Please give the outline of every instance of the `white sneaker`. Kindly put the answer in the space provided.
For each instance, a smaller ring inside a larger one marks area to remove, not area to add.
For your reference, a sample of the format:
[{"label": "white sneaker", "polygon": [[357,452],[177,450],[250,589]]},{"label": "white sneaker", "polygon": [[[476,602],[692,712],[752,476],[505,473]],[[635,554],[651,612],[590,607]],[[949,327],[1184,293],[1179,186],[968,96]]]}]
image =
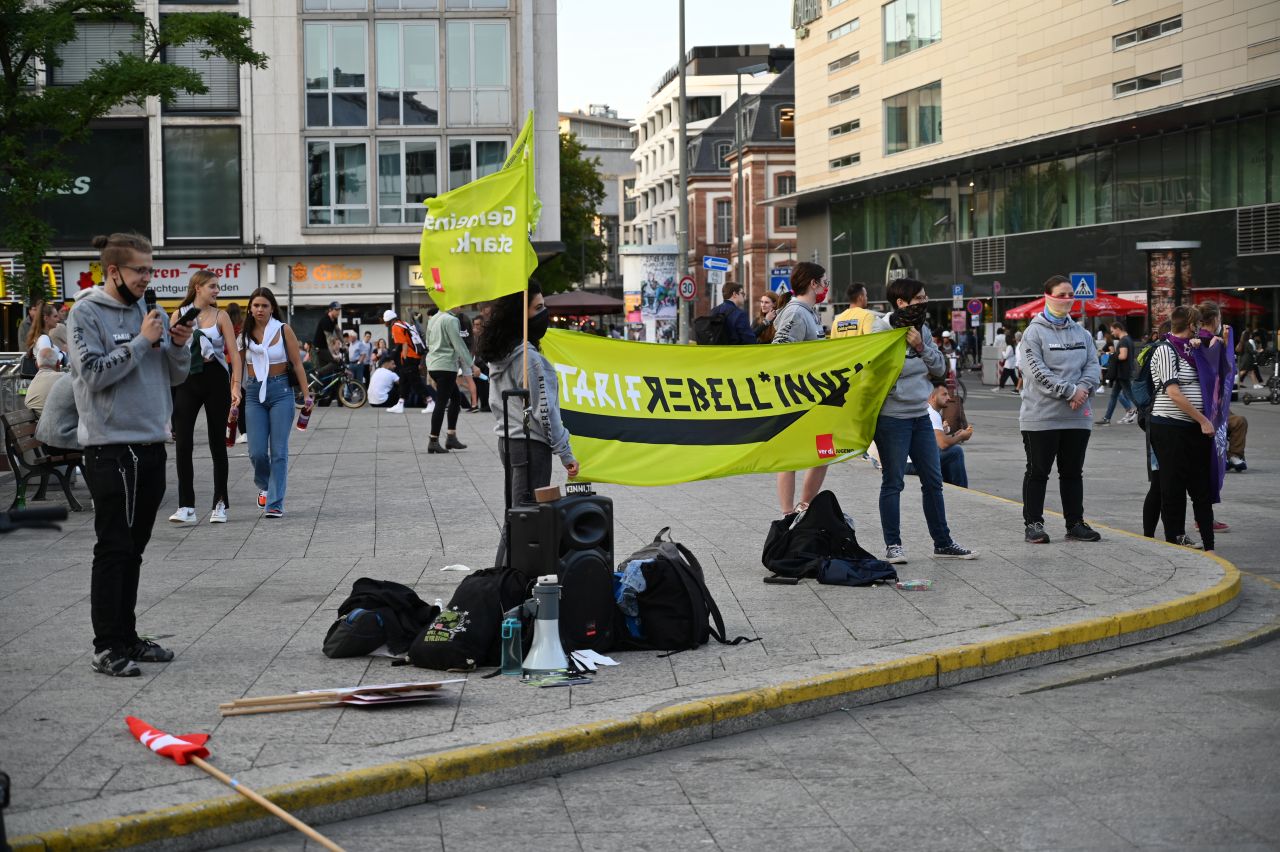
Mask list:
[{"label": "white sneaker", "polygon": [[225,504],[220,500],[212,510],[209,519],[209,523],[227,523],[227,512]]},{"label": "white sneaker", "polygon": [[394,405],[385,409],[387,413],[392,413],[397,414],[404,413],[405,408],[402,399]]},{"label": "white sneaker", "polygon": [[888,545],[884,562],[885,561],[891,564],[906,564],[907,560],[903,546],[899,545]]},{"label": "white sneaker", "polygon": [[234,443],[239,444],[247,443],[248,439],[247,437],[247,433],[242,433],[237,435]]},{"label": "white sneaker", "polygon": [[427,405],[422,409],[422,413],[427,414],[432,413],[435,409],[436,406],[434,400],[428,400]]},{"label": "white sneaker", "polygon": [[169,517],[169,521],[173,523],[184,524],[196,524],[198,521],[194,508],[181,507]]}]

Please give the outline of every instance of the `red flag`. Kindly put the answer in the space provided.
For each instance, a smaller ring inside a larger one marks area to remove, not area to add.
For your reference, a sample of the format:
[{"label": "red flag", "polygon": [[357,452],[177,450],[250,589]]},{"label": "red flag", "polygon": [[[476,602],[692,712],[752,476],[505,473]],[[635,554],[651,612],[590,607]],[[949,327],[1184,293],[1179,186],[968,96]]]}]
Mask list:
[{"label": "red flag", "polygon": [[206,734],[188,734],[181,737],[175,737],[157,729],[137,718],[129,716],[125,720],[132,734],[154,752],[172,759],[179,765],[187,765],[189,757],[209,758],[210,753],[205,744],[210,736]]}]

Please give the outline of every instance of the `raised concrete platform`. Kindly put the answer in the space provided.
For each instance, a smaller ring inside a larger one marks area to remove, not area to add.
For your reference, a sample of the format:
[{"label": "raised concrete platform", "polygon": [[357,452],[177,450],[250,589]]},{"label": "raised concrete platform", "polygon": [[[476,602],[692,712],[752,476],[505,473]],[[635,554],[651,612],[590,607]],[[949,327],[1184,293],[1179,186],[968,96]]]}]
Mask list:
[{"label": "raised concrete platform", "polygon": [[[948,512],[955,539],[983,553],[977,561],[933,561],[912,482],[902,500],[909,563],[899,574],[936,580],[933,592],[762,584],[759,552],[775,507],[773,476],[754,476],[656,489],[600,487],[615,500],[618,560],[666,526],[700,558],[731,634],[759,635],[763,641],[736,647],[711,646],[669,657],[629,652],[588,686],[545,690],[473,675],[439,704],[375,710],[335,709],[221,719],[216,705],[232,698],[349,684],[387,682],[430,672],[390,667],[388,659],[329,660],[320,653],[321,639],[355,578],[369,576],[407,582],[426,599],[447,598],[461,575],[438,570],[451,562],[482,567],[492,562],[503,492],[490,415],[464,415],[459,434],[472,448],[440,457],[426,455],[427,417],[329,409],[319,411],[307,434],[295,433],[285,520],[259,521],[243,444],[233,453],[231,524],[176,527],[163,520],[174,507],[172,484],[143,569],[139,626],[179,653],[170,665],[145,665],[143,678],[112,680],[89,671],[88,578],[93,532],[87,512],[59,534],[25,532],[5,537],[0,566],[0,766],[13,776],[13,803],[6,816],[15,849],[201,849],[276,832],[282,827],[198,772],[155,757],[130,737],[121,720],[130,713],[173,733],[210,731],[214,763],[315,824],[395,808],[1073,657],[1173,634],[1218,619],[1234,608],[1240,575],[1226,562],[1103,527],[1099,544],[1062,543],[1060,522],[1050,521],[1053,545],[1024,545],[1018,506],[999,497],[948,488]],[[833,469],[827,480],[856,521],[863,546],[881,551],[876,505],[880,477],[865,462],[849,461]],[[207,483],[208,460],[197,460],[197,482]]]}]

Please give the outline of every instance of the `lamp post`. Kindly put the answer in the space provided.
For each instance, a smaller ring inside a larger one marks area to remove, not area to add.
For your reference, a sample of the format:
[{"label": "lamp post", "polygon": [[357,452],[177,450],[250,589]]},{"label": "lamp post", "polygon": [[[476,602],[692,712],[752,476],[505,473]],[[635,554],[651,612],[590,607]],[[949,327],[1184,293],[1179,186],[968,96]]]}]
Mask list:
[{"label": "lamp post", "polygon": [[[678,115],[678,190],[677,233],[677,281],[684,276],[688,269],[688,166],[686,70],[685,25],[685,0],[679,0]],[[679,303],[678,343],[687,344],[690,338],[691,309],[689,300],[681,298]]]},{"label": "lamp post", "polygon": [[735,69],[737,88],[737,101],[735,105],[735,142],[737,181],[735,194],[737,250],[736,271],[737,284],[750,291],[744,277],[743,245],[745,229],[745,212],[743,208],[743,167],[742,146],[746,139],[742,123],[742,76],[746,74],[754,77],[769,71],[771,66],[766,62]]}]

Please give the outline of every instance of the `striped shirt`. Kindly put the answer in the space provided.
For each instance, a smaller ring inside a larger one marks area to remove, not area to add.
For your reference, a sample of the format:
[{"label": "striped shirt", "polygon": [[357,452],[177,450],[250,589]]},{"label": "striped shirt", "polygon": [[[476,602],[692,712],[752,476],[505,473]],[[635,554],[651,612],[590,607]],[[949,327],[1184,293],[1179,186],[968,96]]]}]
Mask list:
[{"label": "striped shirt", "polygon": [[1203,411],[1203,403],[1197,370],[1194,364],[1179,356],[1171,345],[1157,345],[1151,355],[1151,373],[1156,393],[1151,412],[1152,416],[1191,422],[1195,421],[1170,399],[1166,391],[1168,385],[1176,383],[1185,397],[1197,411]]}]

